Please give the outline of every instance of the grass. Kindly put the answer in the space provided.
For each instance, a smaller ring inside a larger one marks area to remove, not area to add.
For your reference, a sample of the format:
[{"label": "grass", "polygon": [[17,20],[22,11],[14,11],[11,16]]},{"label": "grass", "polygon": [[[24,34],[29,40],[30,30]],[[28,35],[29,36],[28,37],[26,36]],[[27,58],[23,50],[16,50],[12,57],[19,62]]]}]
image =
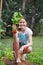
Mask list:
[{"label": "grass", "polygon": [[33,37],[33,49],[32,53],[31,53],[26,56],[28,61],[34,63],[38,64],[39,65],[43,65],[43,37],[41,36],[37,37]]},{"label": "grass", "polygon": [[[26,56],[28,61],[29,61],[33,63],[37,63],[39,65],[43,65],[43,36],[35,36],[37,37],[33,37],[33,49],[32,53],[31,53]],[[11,38],[7,38],[9,39],[4,39],[0,40],[0,48],[1,50],[5,50],[7,48],[13,48],[13,39]]]},{"label": "grass", "polygon": [[7,48],[12,48],[13,46],[13,39],[11,38],[7,38],[9,39],[4,39],[0,40],[0,48],[1,50],[5,50]]},{"label": "grass", "polygon": [[[33,51],[37,51],[35,52],[39,51],[43,51],[43,36],[35,36],[37,37],[33,37]],[[4,50],[6,48],[10,48],[8,47],[12,48],[13,44],[13,39],[11,38],[7,38],[9,39],[4,39],[0,40],[0,49]]]},{"label": "grass", "polygon": [[39,36],[37,37],[33,37],[33,51],[37,51],[35,52],[39,51],[43,51],[43,36]]}]

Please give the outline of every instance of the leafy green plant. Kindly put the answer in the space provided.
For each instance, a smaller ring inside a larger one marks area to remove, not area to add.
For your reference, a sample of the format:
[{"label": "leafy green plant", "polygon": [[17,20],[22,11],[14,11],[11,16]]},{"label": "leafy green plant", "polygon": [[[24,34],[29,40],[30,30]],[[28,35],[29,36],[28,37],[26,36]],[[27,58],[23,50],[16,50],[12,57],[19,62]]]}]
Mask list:
[{"label": "leafy green plant", "polygon": [[4,55],[5,57],[5,52],[1,50],[0,51],[0,60],[3,59]]},{"label": "leafy green plant", "polygon": [[3,22],[0,18],[0,39],[2,36],[1,32],[2,33],[6,32],[6,30],[2,28],[3,26]]},{"label": "leafy green plant", "polygon": [[0,61],[0,65],[4,65],[6,64],[2,61]]},{"label": "leafy green plant", "polygon": [[3,22],[2,19],[0,19],[0,26]]},{"label": "leafy green plant", "polygon": [[0,50],[0,65],[5,65],[4,61],[3,60],[4,55],[4,51]]},{"label": "leafy green plant", "polygon": [[31,53],[26,56],[27,60],[28,60],[33,63],[36,63],[40,65],[43,65],[43,52],[33,52]]},{"label": "leafy green plant", "polygon": [[14,24],[18,24],[19,23],[21,18],[23,17],[21,13],[19,12],[14,12],[13,17],[12,15],[12,19],[11,19]]},{"label": "leafy green plant", "polygon": [[[14,13],[11,20],[12,20],[13,24],[19,24],[20,21],[23,16],[22,15],[20,12],[14,12]],[[16,34],[17,31],[15,26],[13,31],[12,29],[12,33],[15,34]]]},{"label": "leafy green plant", "polygon": [[14,58],[13,53],[11,48],[6,48],[5,53],[6,58],[9,60],[15,59]]},{"label": "leafy green plant", "polygon": [[3,58],[1,49],[0,51],[0,59],[2,59]]},{"label": "leafy green plant", "polygon": [[0,65],[5,65],[5,61],[4,63],[3,59],[5,56],[7,60],[13,60],[14,59],[13,52],[11,48],[6,48],[6,49],[2,51],[1,49],[0,52]]}]

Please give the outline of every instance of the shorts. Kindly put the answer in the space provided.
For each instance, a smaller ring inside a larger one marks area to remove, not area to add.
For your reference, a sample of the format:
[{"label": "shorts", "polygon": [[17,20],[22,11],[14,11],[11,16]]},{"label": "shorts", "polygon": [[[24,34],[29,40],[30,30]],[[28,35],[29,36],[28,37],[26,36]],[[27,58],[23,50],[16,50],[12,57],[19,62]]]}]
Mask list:
[{"label": "shorts", "polygon": [[27,44],[25,44],[25,43],[19,42],[20,47]]}]

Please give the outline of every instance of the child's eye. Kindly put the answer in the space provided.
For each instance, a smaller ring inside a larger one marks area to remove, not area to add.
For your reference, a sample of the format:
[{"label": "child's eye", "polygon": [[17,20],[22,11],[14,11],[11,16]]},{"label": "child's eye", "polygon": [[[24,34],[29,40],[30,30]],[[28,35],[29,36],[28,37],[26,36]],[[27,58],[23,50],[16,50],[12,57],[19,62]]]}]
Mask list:
[{"label": "child's eye", "polygon": [[23,23],[25,22],[21,22],[19,23]]},{"label": "child's eye", "polygon": [[23,23],[24,23],[24,22],[23,21]]}]

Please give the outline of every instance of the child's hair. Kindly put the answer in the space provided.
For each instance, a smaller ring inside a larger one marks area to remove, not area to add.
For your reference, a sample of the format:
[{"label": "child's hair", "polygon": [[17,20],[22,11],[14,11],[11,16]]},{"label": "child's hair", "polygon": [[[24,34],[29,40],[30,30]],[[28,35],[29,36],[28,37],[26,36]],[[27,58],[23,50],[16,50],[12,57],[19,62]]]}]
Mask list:
[{"label": "child's hair", "polygon": [[27,24],[27,22],[25,18],[23,18],[19,21],[23,21],[26,22],[26,26]]}]

